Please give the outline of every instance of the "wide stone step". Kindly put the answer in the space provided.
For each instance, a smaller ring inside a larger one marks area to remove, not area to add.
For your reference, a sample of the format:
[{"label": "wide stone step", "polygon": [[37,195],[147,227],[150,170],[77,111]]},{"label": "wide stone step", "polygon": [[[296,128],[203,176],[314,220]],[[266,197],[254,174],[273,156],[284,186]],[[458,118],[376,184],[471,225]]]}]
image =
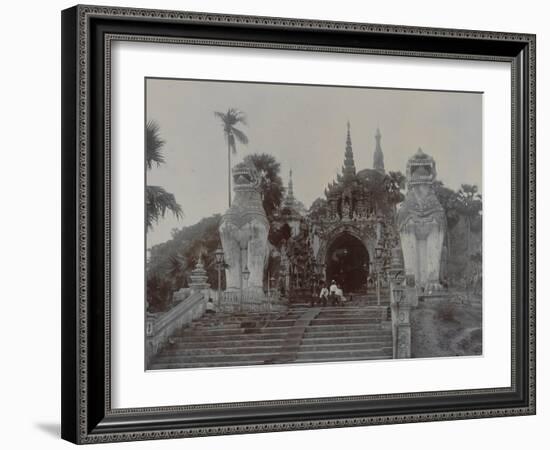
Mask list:
[{"label": "wide stone step", "polygon": [[379,314],[386,311],[388,307],[369,306],[359,309],[347,309],[341,308],[343,309],[329,310],[321,310],[320,313],[322,315],[336,317],[352,315],[357,315],[361,316],[368,315]]},{"label": "wide stone step", "polygon": [[314,320],[318,321],[319,320],[323,320],[336,321],[335,323],[339,323],[337,321],[344,320],[358,320],[362,319],[378,321],[382,318],[387,316],[386,312],[373,312],[375,313],[361,314],[337,314],[339,315],[331,314],[319,314]]},{"label": "wide stone step", "polygon": [[334,359],[361,358],[368,359],[372,357],[383,356],[391,358],[392,351],[390,347],[384,347],[384,348],[360,350],[343,350],[321,351],[314,351],[300,350],[297,354],[297,359],[323,359],[328,361]]},{"label": "wide stone step", "polygon": [[373,342],[380,342],[384,343],[391,342],[391,334],[380,333],[372,334],[368,334],[352,336],[341,336],[319,337],[311,337],[310,335],[306,336],[302,339],[302,346],[311,345],[329,345],[352,344],[369,344]]},{"label": "wide stone step", "polygon": [[[191,328],[185,329],[185,332],[220,334],[226,332],[228,334],[255,333],[267,331],[281,332],[293,329],[295,325],[296,321],[277,321],[260,327],[247,326],[233,327],[217,326],[198,328]],[[352,317],[316,318],[311,321],[309,327],[314,326],[340,326],[344,327],[349,325],[356,326],[361,325],[365,326],[378,325],[381,321],[378,315],[377,317]]]},{"label": "wide stone step", "polygon": [[386,307],[380,307],[376,306],[366,306],[362,308],[349,308],[345,307],[328,309],[322,308],[320,314],[340,315],[357,314],[361,315],[366,314],[377,313],[382,311],[386,309]]},{"label": "wide stone step", "polygon": [[[321,313],[330,312],[339,313],[352,312],[359,313],[363,312],[374,311],[378,308],[376,305],[360,307],[352,305],[347,306],[329,306],[321,307],[317,306],[320,310]],[[303,308],[293,309],[291,310],[300,313],[306,312],[312,308],[308,306]]]},{"label": "wide stone step", "polygon": [[185,365],[189,363],[203,363],[208,362],[212,364],[224,364],[228,362],[235,363],[235,362],[258,361],[262,363],[268,360],[272,360],[275,356],[284,358],[285,357],[294,358],[294,354],[288,353],[289,354],[274,352],[261,352],[257,351],[253,353],[238,354],[236,353],[230,354],[208,354],[186,355],[169,355],[159,354],[154,360],[155,363],[173,363],[178,362],[182,365]]},{"label": "wide stone step", "polygon": [[310,324],[306,330],[306,333],[311,332],[332,332],[343,333],[359,331],[366,332],[385,331],[389,330],[383,325],[388,322],[375,321],[377,322],[357,323],[349,323],[339,324],[318,322],[313,324]]},{"label": "wide stone step", "polygon": [[257,339],[252,336],[244,336],[240,339],[214,339],[205,341],[197,339],[193,340],[182,338],[175,340],[171,348],[211,348],[230,347],[234,348],[238,346],[279,346],[284,342],[284,338],[278,338],[274,339],[267,337],[264,339]]},{"label": "wide stone step", "polygon": [[258,361],[261,363],[274,360],[283,362],[286,357],[290,361],[297,359],[319,359],[330,360],[335,359],[358,358],[367,359],[373,357],[384,356],[391,357],[391,348],[385,348],[366,350],[300,351],[296,354],[292,353],[268,352],[220,354],[170,355],[160,354],[154,360],[154,364],[178,364],[185,367],[187,364],[200,363],[221,364],[225,365],[229,362],[234,363],[244,363],[252,361]]},{"label": "wide stone step", "polygon": [[268,326],[272,324],[278,324],[278,326],[293,326],[296,321],[299,317],[299,314],[294,317],[288,318],[288,317],[262,321],[258,320],[229,321],[212,323],[196,322],[191,326],[183,329],[202,329],[229,328],[250,328]]},{"label": "wide stone step", "polygon": [[237,322],[246,321],[275,320],[286,315],[285,313],[272,314],[244,315],[232,315],[220,316],[217,312],[216,314],[203,316],[197,321],[205,322],[228,321],[233,321]]},{"label": "wide stone step", "polygon": [[[156,362],[151,365],[151,370],[189,369],[215,367],[236,367],[256,365],[264,365],[265,363],[263,359],[251,359],[244,361],[225,361],[222,365],[218,363],[204,362],[183,363],[178,361],[170,362],[164,362],[160,363]],[[293,364],[327,363],[336,362],[366,362],[391,359],[391,351],[386,354],[380,355],[379,356],[371,355],[367,358],[363,356],[334,357],[328,358],[322,356],[308,357],[299,357],[292,361],[287,362]]]},{"label": "wide stone step", "polygon": [[[275,339],[284,338],[294,327],[268,327],[253,330],[237,329],[227,329],[205,330],[204,332],[198,333],[193,330],[189,330],[185,333],[172,337],[176,341],[183,339],[190,341],[199,340],[209,341],[216,340],[226,340],[230,339],[237,340],[242,338],[247,339],[264,339],[268,338]],[[306,336],[312,333],[326,333],[344,336],[377,332],[383,332],[388,333],[388,330],[383,329],[380,323],[375,323],[343,324],[338,325],[332,324],[315,324],[308,326],[305,332]]]},{"label": "wide stone step", "polygon": [[[258,353],[278,353],[281,349],[280,343],[257,341],[239,343],[242,345],[229,345],[220,342],[218,346],[202,346],[196,345],[192,346],[183,344],[168,347],[163,350],[161,356],[184,356],[201,355],[210,356]],[[392,342],[387,339],[379,339],[374,339],[346,342],[333,342],[329,340],[321,341],[304,341],[300,347],[300,351],[342,351],[346,350],[350,351],[375,350],[388,346]]]},{"label": "wide stone step", "polygon": [[240,366],[263,365],[265,360],[249,360],[247,361],[229,361],[222,363],[224,364],[205,362],[192,362],[194,363],[174,361],[170,362],[153,362],[150,366],[150,370],[162,370],[187,369],[217,367],[221,368],[228,367]]},{"label": "wide stone step", "polygon": [[293,363],[299,364],[320,363],[343,362],[356,362],[365,361],[386,360],[392,358],[391,353],[377,356],[372,355],[367,358],[361,356],[345,357],[339,358],[331,357],[333,358],[315,357],[298,357]]},{"label": "wide stone step", "polygon": [[[315,330],[310,328],[306,332],[303,339],[314,338],[331,338],[346,337],[344,338],[362,337],[366,338],[376,336],[388,336],[387,332],[384,330],[363,330],[359,329],[355,330],[348,330],[344,332],[343,331],[334,329],[330,330]],[[390,332],[389,336],[391,336]]]},{"label": "wide stone step", "polygon": [[231,336],[269,334],[286,334],[294,327],[284,327],[268,326],[270,327],[256,328],[219,328],[205,329],[198,332],[193,329],[187,329],[178,336],[197,336],[201,337],[216,336]]},{"label": "wide stone step", "polygon": [[334,325],[362,325],[375,324],[380,322],[380,318],[368,317],[346,318],[336,318],[316,318],[311,321],[311,326]]},{"label": "wide stone step", "polygon": [[159,357],[177,357],[198,356],[205,356],[212,357],[228,355],[228,356],[250,354],[266,353],[275,354],[280,350],[281,346],[279,345],[256,345],[252,346],[236,346],[211,348],[199,347],[194,348],[176,347],[165,348]]},{"label": "wide stone step", "polygon": [[302,343],[298,352],[300,354],[306,352],[332,352],[336,353],[346,351],[352,352],[359,351],[368,351],[382,349],[392,344],[385,339],[379,340],[361,342],[343,343],[331,344],[327,343],[317,344]]},{"label": "wide stone step", "polygon": [[[258,345],[279,344],[287,337],[287,333],[273,333],[263,332],[237,335],[233,334],[224,335],[220,334],[206,336],[202,335],[187,335],[171,338],[174,345],[182,346],[187,345],[195,347],[205,346],[214,347],[221,345],[231,345],[235,346],[244,345]],[[325,339],[328,341],[343,342],[355,340],[391,339],[391,331],[378,328],[370,328],[346,329],[354,326],[345,326],[347,328],[322,326],[323,327],[309,327],[304,334],[303,342],[309,339]]]}]

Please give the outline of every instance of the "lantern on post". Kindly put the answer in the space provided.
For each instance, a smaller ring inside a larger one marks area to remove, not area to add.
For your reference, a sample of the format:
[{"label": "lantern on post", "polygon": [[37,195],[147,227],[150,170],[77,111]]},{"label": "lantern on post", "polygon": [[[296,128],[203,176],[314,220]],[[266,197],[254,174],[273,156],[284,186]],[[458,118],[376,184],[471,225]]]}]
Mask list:
[{"label": "lantern on post", "polygon": [[221,272],[224,265],[224,253],[221,247],[218,247],[215,252],[215,259],[218,275],[218,303],[222,302],[221,301]]},{"label": "lantern on post", "polygon": [[382,261],[381,261],[383,253],[384,248],[383,247],[380,243],[378,243],[375,248],[376,269],[377,287],[377,304],[379,307],[381,302],[380,297],[380,273]]},{"label": "lantern on post", "polygon": [[250,274],[250,272],[247,266],[245,265],[244,269],[242,271],[242,278],[244,281],[244,285],[243,283],[244,289],[242,290],[241,291],[241,309],[242,311],[242,307],[244,298],[244,290],[248,288],[248,281]]}]

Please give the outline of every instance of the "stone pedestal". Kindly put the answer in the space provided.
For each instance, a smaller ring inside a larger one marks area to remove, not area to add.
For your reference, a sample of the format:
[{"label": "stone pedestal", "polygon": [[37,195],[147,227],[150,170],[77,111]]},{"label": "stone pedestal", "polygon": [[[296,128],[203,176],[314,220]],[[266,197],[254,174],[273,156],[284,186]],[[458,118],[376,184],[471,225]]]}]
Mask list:
[{"label": "stone pedestal", "polygon": [[207,273],[204,269],[204,266],[202,260],[202,255],[201,255],[195,267],[190,276],[191,280],[189,284],[190,293],[192,295],[198,292],[203,292],[207,298],[209,294],[210,284],[206,282],[208,281]]},{"label": "stone pedestal", "polygon": [[415,286],[407,286],[406,281],[406,277],[400,275],[390,280],[390,304],[392,316],[393,357],[398,359],[411,357],[411,309],[417,306],[417,295]]}]

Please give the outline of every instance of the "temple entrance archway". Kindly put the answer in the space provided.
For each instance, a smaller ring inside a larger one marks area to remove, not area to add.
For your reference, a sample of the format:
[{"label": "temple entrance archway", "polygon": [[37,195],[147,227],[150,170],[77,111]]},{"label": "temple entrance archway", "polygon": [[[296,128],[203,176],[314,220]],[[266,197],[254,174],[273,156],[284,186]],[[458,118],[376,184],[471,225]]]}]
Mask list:
[{"label": "temple entrance archway", "polygon": [[344,232],[335,238],[328,247],[326,254],[326,272],[327,282],[329,283],[333,280],[342,285],[344,292],[359,292],[363,290],[367,281],[369,270],[369,255],[367,249],[361,240],[351,234]]}]

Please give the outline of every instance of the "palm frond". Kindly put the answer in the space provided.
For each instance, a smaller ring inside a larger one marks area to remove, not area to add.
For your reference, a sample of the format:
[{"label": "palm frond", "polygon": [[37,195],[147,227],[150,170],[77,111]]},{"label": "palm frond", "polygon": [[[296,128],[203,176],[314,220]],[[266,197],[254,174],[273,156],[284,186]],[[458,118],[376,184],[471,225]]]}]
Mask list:
[{"label": "palm frond", "polygon": [[215,110],[214,115],[215,117],[219,118],[222,123],[224,126],[225,129],[226,121],[226,114],[222,112],[216,111]]},{"label": "palm frond", "polygon": [[155,162],[157,166],[165,162],[162,152],[165,142],[160,136],[160,129],[158,124],[155,121],[151,120],[146,123],[146,160],[147,168],[150,170]]},{"label": "palm frond", "polygon": [[241,122],[243,125],[247,125],[247,121],[245,113],[242,112],[237,109],[233,108],[229,108],[226,113],[215,111],[214,115],[219,118],[227,129],[232,127]]},{"label": "palm frond", "polygon": [[230,111],[234,122],[233,125],[235,125],[238,123],[242,123],[243,125],[247,125],[247,118],[245,113],[237,109],[231,108],[228,112]]},{"label": "palm frond", "polygon": [[178,219],[183,216],[183,212],[181,206],[177,203],[173,194],[169,193],[161,187],[157,186],[146,186],[146,224],[148,229],[152,228],[153,224],[157,223],[160,218],[164,218],[168,210]]},{"label": "palm frond", "polygon": [[240,130],[236,128],[232,128],[232,133],[239,142],[245,145],[247,145],[249,141],[248,138],[245,133]]}]

